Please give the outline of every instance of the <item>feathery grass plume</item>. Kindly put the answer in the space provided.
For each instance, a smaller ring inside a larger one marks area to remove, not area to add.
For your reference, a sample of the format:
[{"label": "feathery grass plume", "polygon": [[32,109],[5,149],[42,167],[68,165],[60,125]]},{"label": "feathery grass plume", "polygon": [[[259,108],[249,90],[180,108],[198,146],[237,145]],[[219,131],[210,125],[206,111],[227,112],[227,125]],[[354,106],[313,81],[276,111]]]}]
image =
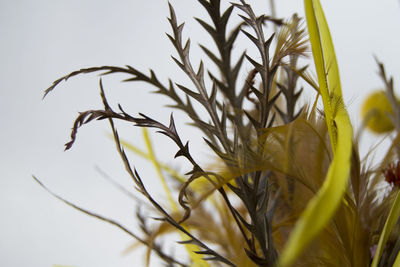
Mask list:
[{"label": "feathery grass plume", "polygon": [[[112,224],[130,235],[136,241],[123,253],[129,253],[140,244],[148,247],[145,260],[148,266],[153,255],[157,256],[168,266],[341,266],[391,266],[400,262],[400,226],[398,218],[400,213],[400,104],[395,96],[393,78],[387,78],[383,64],[378,61],[379,70],[393,114],[387,114],[394,126],[395,135],[388,150],[381,161],[373,162],[371,157],[361,158],[358,151],[360,133],[353,138],[352,127],[342,97],[338,66],[328,26],[319,0],[305,0],[306,20],[309,36],[309,40],[301,19],[295,14],[288,19],[282,19],[257,13],[246,1],[241,0],[222,9],[220,0],[192,0],[206,11],[208,18],[194,18],[212,39],[214,48],[201,42],[200,48],[216,67],[217,74],[203,60],[196,67],[191,60],[191,38],[183,40],[184,24],[180,22],[174,8],[169,4],[169,23],[172,31],[167,35],[175,50],[174,63],[189,77],[190,83],[184,85],[169,78],[165,85],[151,68],[147,74],[132,66],[119,67],[106,65],[74,71],[55,81],[45,92],[45,97],[56,88],[59,83],[77,75],[98,72],[103,76],[118,73],[126,75],[125,82],[145,82],[155,87],[157,92],[174,102],[169,107],[184,113],[190,125],[200,130],[202,139],[212,155],[208,163],[199,163],[198,154],[190,145],[194,137],[187,140],[171,115],[168,122],[162,122],[141,113],[137,116],[129,114],[120,104],[116,108],[107,101],[101,78],[99,86],[104,108],[81,111],[74,122],[70,140],[65,146],[66,150],[72,148],[81,127],[96,120],[108,120],[112,138],[127,173],[146,202],[136,213],[140,234],[136,234],[117,222],[75,205],[50,191],[34,177],[41,186],[66,204],[88,215]],[[153,128],[171,141],[178,147],[175,157],[184,158],[190,166],[184,175],[157,158],[148,131]],[[168,202],[160,201],[150,193],[145,181],[131,163],[128,152],[152,162],[166,195]],[[114,121],[119,121],[143,128],[143,141],[146,145],[146,150],[139,149],[137,144],[120,137]],[[163,241],[179,237],[178,245],[186,247],[187,257],[178,257],[165,252]],[[306,66],[299,66],[300,58],[306,59],[310,43],[318,79],[318,83]],[[239,34],[255,49],[255,57],[235,47]],[[304,89],[309,86],[316,96],[304,105],[299,105]],[[240,16],[241,22],[231,26],[231,16]],[[322,99],[323,110],[316,108],[320,95]],[[242,80],[243,71],[247,68],[248,72]]]}]

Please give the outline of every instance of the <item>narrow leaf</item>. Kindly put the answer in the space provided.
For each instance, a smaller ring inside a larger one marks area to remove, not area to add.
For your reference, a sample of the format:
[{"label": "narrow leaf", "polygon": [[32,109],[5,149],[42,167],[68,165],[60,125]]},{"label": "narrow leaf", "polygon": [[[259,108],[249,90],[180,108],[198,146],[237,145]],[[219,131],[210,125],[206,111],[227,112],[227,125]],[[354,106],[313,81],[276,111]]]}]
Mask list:
[{"label": "narrow leaf", "polygon": [[393,265],[393,267],[400,267],[400,252],[399,252]]},{"label": "narrow leaf", "polygon": [[[387,219],[385,223],[384,227],[380,236],[377,248],[371,267],[377,267],[378,265],[387,241],[394,226],[398,219],[400,215],[400,192],[398,192],[395,200],[392,206]],[[400,266],[400,253],[398,254],[396,258],[396,263],[397,261],[398,265],[394,264],[393,266]]]},{"label": "narrow leaf", "polygon": [[322,186],[315,196],[310,201],[297,222],[282,253],[277,266],[289,266],[295,262],[302,252],[309,244],[324,228],[330,221],[342,200],[345,192],[350,171],[351,163],[352,133],[352,128],[348,114],[344,106],[340,86],[340,81],[336,58],[331,38],[326,20],[322,9],[319,0],[304,0],[308,28],[315,66],[317,72],[320,90],[323,101],[325,114],[333,152],[334,158],[330,166],[325,180]]},{"label": "narrow leaf", "polygon": [[[144,126],[143,131],[143,137],[147,147],[149,157],[154,166],[155,169],[159,177],[164,190],[166,192],[168,200],[174,212],[178,212],[178,207],[173,198],[170,190],[167,184],[164,176],[161,170],[160,162],[156,159],[147,129]],[[209,266],[208,263],[204,262],[199,255],[193,252],[199,248],[195,245],[185,244],[186,249],[195,267]],[[180,232],[181,237],[184,242],[186,238],[184,234]],[[187,228],[184,225],[182,226]]]}]

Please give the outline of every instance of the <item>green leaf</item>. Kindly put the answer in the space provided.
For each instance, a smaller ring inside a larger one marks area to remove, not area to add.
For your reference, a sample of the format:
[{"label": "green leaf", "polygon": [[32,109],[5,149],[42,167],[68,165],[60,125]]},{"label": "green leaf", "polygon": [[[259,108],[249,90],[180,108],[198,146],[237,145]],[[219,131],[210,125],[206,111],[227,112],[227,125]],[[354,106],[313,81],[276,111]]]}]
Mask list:
[{"label": "green leaf", "polygon": [[346,189],[351,165],[351,159],[352,137],[353,133],[351,123],[347,112],[344,106],[342,97],[338,67],[332,41],[326,20],[322,9],[319,0],[305,0],[305,9],[309,34],[311,43],[315,66],[317,72],[319,87],[324,106],[325,115],[331,142],[334,157],[329,169],[325,180],[319,191],[310,201],[300,217],[293,230],[286,245],[283,250],[278,262],[278,266],[291,266],[295,261],[314,238],[319,234],[330,221],[342,200]]},{"label": "green leaf", "polygon": [[[385,224],[380,236],[377,248],[371,267],[377,267],[378,265],[387,241],[394,226],[398,219],[400,215],[400,192],[398,192],[395,200],[392,206]],[[400,253],[396,256],[396,260],[393,266],[400,266]]]}]

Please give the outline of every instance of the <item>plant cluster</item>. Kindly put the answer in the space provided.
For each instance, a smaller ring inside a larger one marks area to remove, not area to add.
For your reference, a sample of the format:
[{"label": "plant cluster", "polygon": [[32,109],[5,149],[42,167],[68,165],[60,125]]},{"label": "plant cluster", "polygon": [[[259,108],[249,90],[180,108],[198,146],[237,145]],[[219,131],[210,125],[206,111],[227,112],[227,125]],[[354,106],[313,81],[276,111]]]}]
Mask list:
[{"label": "plant cluster", "polygon": [[[389,266],[400,263],[400,244],[399,229],[400,198],[397,193],[400,183],[399,143],[400,123],[400,105],[394,94],[393,80],[386,77],[384,66],[378,62],[386,90],[383,94],[384,100],[390,103],[391,109],[383,111],[367,103],[365,110],[365,124],[372,129],[381,121],[376,119],[377,114],[388,119],[390,126],[382,131],[396,131],[391,146],[382,161],[372,166],[367,159],[360,159],[357,138],[353,137],[352,127],[342,98],[338,68],[330,34],[319,0],[305,0],[308,35],[303,20],[296,15],[287,20],[265,15],[256,15],[251,6],[242,0],[221,11],[221,0],[196,0],[207,12],[211,24],[200,18],[195,19],[213,39],[214,47],[199,44],[204,53],[215,65],[218,73],[211,72],[203,62],[194,67],[190,57],[191,41],[183,39],[184,23],[179,23],[173,7],[169,4],[171,32],[168,37],[173,45],[177,56],[172,57],[176,64],[191,80],[191,86],[185,86],[171,79],[166,83],[160,81],[153,69],[147,74],[134,67],[102,66],[78,70],[58,79],[45,92],[45,97],[61,82],[79,74],[98,72],[103,76],[116,73],[127,74],[126,82],[144,82],[156,87],[157,93],[165,96],[174,102],[172,108],[183,112],[193,126],[201,130],[205,144],[215,153],[217,164],[199,164],[194,153],[175,125],[173,115],[166,124],[139,112],[138,117],[127,113],[120,104],[116,109],[109,104],[100,78],[100,89],[103,109],[82,111],[74,122],[70,140],[64,147],[69,150],[73,145],[80,127],[95,120],[105,120],[109,122],[117,150],[138,192],[146,198],[159,223],[154,224],[139,210],[136,215],[142,231],[141,235],[135,234],[117,222],[79,207],[57,195],[65,203],[87,214],[115,225],[148,247],[147,263],[152,251],[169,266],[367,266]],[[121,140],[115,125],[116,120],[145,128],[153,128],[173,141],[177,147],[176,157],[186,158],[192,168],[183,176],[156,159],[147,131],[143,132],[148,151],[140,151],[136,146]],[[151,160],[169,199],[169,206],[162,203],[149,193],[144,181],[128,159],[127,149]],[[179,243],[186,247],[189,256],[185,260],[168,254],[161,244],[163,236],[177,231],[181,236]],[[240,33],[256,48],[258,55],[251,58],[244,50],[237,60],[233,59],[235,44]],[[313,55],[318,81],[314,80],[307,67],[299,65],[299,58],[306,57],[311,50]],[[301,105],[298,101],[303,92],[302,83],[315,92],[315,99],[308,105]],[[243,22],[230,29],[227,24],[235,9]],[[244,81],[239,74],[246,64],[252,68]],[[277,31],[268,37],[264,28],[272,26]],[[207,116],[200,116],[199,108],[205,109]],[[320,97],[324,108],[317,108]],[[171,182],[180,187],[176,192]],[[210,85],[206,81],[206,74],[211,79]]]}]

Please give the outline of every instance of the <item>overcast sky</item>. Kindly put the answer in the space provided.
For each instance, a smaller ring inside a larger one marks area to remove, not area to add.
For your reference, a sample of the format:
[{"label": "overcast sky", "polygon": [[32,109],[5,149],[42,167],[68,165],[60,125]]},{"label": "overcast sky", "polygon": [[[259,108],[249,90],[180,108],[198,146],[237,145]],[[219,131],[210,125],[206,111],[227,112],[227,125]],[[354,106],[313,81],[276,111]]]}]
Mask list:
[{"label": "overcast sky", "polygon": [[[138,266],[137,253],[122,257],[121,252],[133,242],[126,234],[111,226],[82,214],[65,205],[47,193],[34,182],[30,175],[35,175],[57,193],[79,205],[119,221],[136,231],[133,226],[135,203],[104,180],[94,166],[100,166],[103,171],[128,188],[132,188],[132,183],[124,172],[113,144],[107,135],[109,131],[105,122],[95,122],[81,130],[75,145],[69,152],[63,152],[63,144],[68,141],[70,129],[77,112],[101,107],[98,84],[100,79],[94,74],[73,78],[60,86],[42,102],[43,91],[57,78],[81,67],[129,64],[145,72],[152,67],[164,83],[171,76],[177,81],[186,79],[170,58],[173,49],[164,32],[170,32],[167,20],[168,10],[166,1],[121,0],[115,1],[95,0],[21,0],[9,1],[1,0],[0,5],[0,112],[2,120],[0,136],[0,213],[0,265],[11,267],[23,266],[40,267],[61,264],[83,267]],[[322,1],[336,48],[345,100],[349,107],[353,123],[359,123],[358,112],[361,101],[368,92],[381,86],[373,54],[385,63],[388,73],[394,75],[396,86],[400,76],[400,8],[397,0],[340,0],[336,1]],[[130,113],[143,112],[166,122],[171,110],[161,106],[169,103],[165,98],[148,93],[153,89],[141,83],[120,83],[124,76],[116,75],[102,79],[111,104],[121,103]],[[193,38],[193,61],[197,63],[201,55],[194,44],[208,40],[191,16],[204,17],[205,13],[195,0],[172,1],[180,21],[186,21],[184,34]],[[303,3],[299,0],[279,0],[277,4],[278,17],[287,17],[296,12],[303,17]],[[170,161],[176,150],[165,137],[156,139],[160,158],[179,169],[180,162]],[[135,165],[148,184],[158,187],[149,163],[133,157]],[[125,139],[142,147],[141,130],[119,125]],[[196,136],[197,132],[185,129],[184,140],[195,138],[193,146],[198,148],[201,156],[207,155],[200,138]],[[257,14],[269,13],[267,0],[252,0]],[[180,113],[175,113],[180,126],[185,120]],[[240,43],[237,47],[246,48],[250,43]]]}]

